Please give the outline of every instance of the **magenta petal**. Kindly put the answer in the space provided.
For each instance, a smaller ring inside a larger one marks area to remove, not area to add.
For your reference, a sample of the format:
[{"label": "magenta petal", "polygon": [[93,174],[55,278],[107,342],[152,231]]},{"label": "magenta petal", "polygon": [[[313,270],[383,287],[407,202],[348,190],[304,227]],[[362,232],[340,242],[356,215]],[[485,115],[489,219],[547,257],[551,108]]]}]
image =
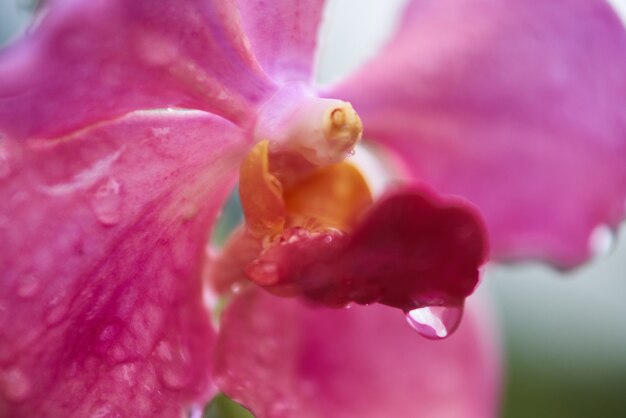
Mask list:
[{"label": "magenta petal", "polygon": [[252,279],[275,293],[303,295],[308,299],[331,307],[344,306],[352,302],[362,304],[381,303],[407,311],[420,307],[437,306],[462,307],[464,299],[472,293],[480,277],[480,268],[487,260],[488,248],[485,230],[481,219],[473,209],[460,200],[443,198],[422,187],[415,186],[398,189],[382,197],[360,220],[353,231],[345,235],[333,232],[311,235],[299,229],[288,230],[281,243],[268,249],[246,269],[246,273]]},{"label": "magenta petal", "polygon": [[57,135],[138,109],[176,107],[204,109],[242,123],[250,116],[247,110],[273,90],[248,48],[239,23],[236,6],[232,0],[157,0],[57,0],[44,7],[41,21],[32,32],[0,54],[0,132],[16,137]]},{"label": "magenta petal", "polygon": [[4,416],[97,417],[131,417],[179,416],[182,407],[193,401],[205,401],[211,392],[210,369],[214,333],[202,298],[201,267],[208,233],[215,214],[234,179],[243,141],[238,128],[209,114],[153,114],[134,114],[111,124],[105,124],[60,141],[5,142],[1,144],[11,166],[0,181],[0,261],[2,280],[0,287],[0,410]]},{"label": "magenta petal", "polygon": [[411,2],[400,30],[385,51],[352,78],[334,89],[331,95],[352,101],[363,119],[367,136],[394,149],[405,160],[412,175],[431,184],[442,192],[462,195],[477,205],[486,218],[495,257],[505,259],[539,257],[562,267],[572,267],[588,258],[590,234],[599,223],[614,226],[623,218],[626,187],[626,36],[623,25],[603,0],[575,0],[564,3],[539,0],[421,0]]},{"label": "magenta petal", "polygon": [[257,418],[320,418],[441,417],[488,418],[496,415],[498,387],[497,355],[485,322],[484,312],[477,311],[475,305],[469,304],[465,319],[455,335],[444,341],[434,342],[423,339],[411,331],[400,314],[382,306],[359,307],[343,310],[308,307],[295,300],[279,298],[257,291],[240,295],[224,313],[216,351],[216,380],[221,390],[251,409]]},{"label": "magenta petal", "polygon": [[311,81],[319,28],[322,16],[325,0],[271,0],[238,0],[239,7],[245,31],[249,38],[253,51],[268,74],[274,79],[282,82],[295,81]]}]

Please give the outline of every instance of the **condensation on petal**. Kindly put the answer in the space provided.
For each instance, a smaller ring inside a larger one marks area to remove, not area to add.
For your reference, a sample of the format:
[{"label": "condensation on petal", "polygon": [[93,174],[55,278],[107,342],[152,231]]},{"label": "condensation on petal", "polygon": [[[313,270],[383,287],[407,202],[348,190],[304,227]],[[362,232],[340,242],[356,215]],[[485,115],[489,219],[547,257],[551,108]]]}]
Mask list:
[{"label": "condensation on petal", "polygon": [[168,115],[143,113],[130,115],[114,123],[101,125],[62,141],[45,140],[16,143],[16,157],[10,181],[0,183],[0,236],[0,264],[3,270],[0,291],[0,409],[5,416],[132,417],[178,416],[187,404],[206,401],[212,392],[210,370],[214,332],[202,296],[201,270],[204,250],[213,218],[232,185],[246,143],[240,130],[226,121],[207,114]]},{"label": "condensation on petal", "polygon": [[297,227],[289,228],[262,253],[245,271],[248,277],[275,294],[299,295],[312,302],[332,307],[342,307],[354,302],[361,304],[382,303],[407,312],[421,307],[462,306],[463,300],[474,291],[480,276],[480,268],[488,259],[488,245],[483,223],[474,209],[462,201],[438,196],[426,188],[410,187],[397,189],[384,196],[360,216],[353,228],[344,232],[329,228],[318,231]]}]

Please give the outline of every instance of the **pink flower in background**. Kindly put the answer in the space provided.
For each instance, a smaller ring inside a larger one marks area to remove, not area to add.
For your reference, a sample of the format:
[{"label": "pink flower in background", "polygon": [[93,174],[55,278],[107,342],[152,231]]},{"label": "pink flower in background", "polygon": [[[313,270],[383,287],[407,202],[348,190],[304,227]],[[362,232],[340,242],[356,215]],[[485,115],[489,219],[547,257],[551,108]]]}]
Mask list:
[{"label": "pink flower in background", "polygon": [[[603,0],[548,2],[536,0],[412,0],[394,37],[380,55],[343,83],[317,90],[309,84],[324,1],[98,0],[48,0],[33,30],[0,53],[0,417],[180,417],[190,405],[207,402],[217,388],[250,408],[259,417],[493,416],[498,409],[498,361],[487,314],[470,301],[457,333],[443,342],[431,342],[414,334],[394,309],[460,307],[478,282],[478,269],[486,257],[486,240],[479,215],[458,196],[474,204],[485,218],[493,259],[540,258],[567,269],[587,260],[589,236],[598,225],[615,225],[623,218],[626,187],[626,38],[622,24]],[[205,249],[214,217],[237,179],[238,169],[248,230],[235,235],[211,274],[238,281],[242,272],[269,292],[251,286],[232,297],[216,331],[203,298]],[[321,171],[347,157],[361,135],[359,118],[344,100],[351,101],[363,121],[365,136],[397,153],[415,184],[394,189],[374,203],[358,171]],[[326,195],[339,199],[342,205],[309,207]],[[347,183],[349,194],[322,187]],[[354,302],[375,306],[333,309]]]}]

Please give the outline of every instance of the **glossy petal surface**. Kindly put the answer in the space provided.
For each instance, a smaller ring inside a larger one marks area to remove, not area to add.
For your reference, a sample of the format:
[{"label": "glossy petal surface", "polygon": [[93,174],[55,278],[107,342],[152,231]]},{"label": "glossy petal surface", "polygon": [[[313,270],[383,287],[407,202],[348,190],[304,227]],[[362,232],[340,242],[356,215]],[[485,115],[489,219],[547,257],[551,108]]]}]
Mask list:
[{"label": "glossy petal surface", "polygon": [[603,224],[614,226],[623,218],[626,187],[626,35],[622,23],[603,0],[575,0],[564,3],[538,0],[417,0],[411,2],[399,32],[382,53],[354,76],[331,92],[332,96],[351,101],[363,119],[367,137],[392,148],[403,158],[411,175],[430,184],[440,192],[462,195],[478,206],[487,221],[495,257],[501,260],[538,257],[562,267],[571,267],[586,260],[590,254],[589,238],[596,225]]},{"label": "glossy petal surface", "polygon": [[297,1],[289,0],[237,0],[240,9],[243,25],[250,41],[253,51],[268,74],[275,80],[283,82],[292,81],[310,81],[312,75],[319,27],[322,17],[325,0],[301,0]]},{"label": "glossy petal surface", "polygon": [[151,108],[182,107],[208,110],[243,124],[250,115],[249,109],[273,89],[246,45],[234,0],[168,0],[155,2],[143,0],[58,0],[49,3],[49,9],[44,6],[39,24],[32,32],[0,54],[0,132],[13,136],[45,136],[62,134],[98,121],[112,118],[133,110]]},{"label": "glossy petal surface", "polygon": [[224,314],[216,352],[216,377],[220,389],[252,410],[257,418],[347,418],[414,417],[437,418],[441,417],[488,418],[496,415],[497,383],[497,357],[486,331],[484,312],[479,312],[470,303],[466,317],[456,334],[444,341],[435,343],[421,338],[407,326],[401,314],[383,306],[358,307],[342,310],[308,307],[298,301],[274,297],[257,290],[238,296]]},{"label": "glossy petal surface", "polygon": [[442,198],[423,188],[411,187],[390,192],[365,213],[352,231],[345,234],[330,230],[326,233],[311,233],[298,228],[286,231],[280,242],[269,248],[246,269],[247,276],[276,294],[301,295],[312,301],[333,307],[341,307],[353,302],[361,304],[381,303],[404,310],[425,306],[462,306],[464,299],[471,294],[479,280],[479,268],[486,262],[488,250],[484,228],[480,217],[470,208],[462,202]]},{"label": "glossy petal surface", "polygon": [[178,416],[186,403],[206,400],[211,391],[209,373],[214,335],[202,297],[200,271],[210,226],[235,176],[243,142],[239,129],[217,117],[198,113],[175,115],[167,113],[133,114],[112,124],[102,125],[65,139],[1,143],[11,165],[0,181],[0,264],[3,270],[0,291],[0,409],[2,416],[99,417],[131,417]]}]

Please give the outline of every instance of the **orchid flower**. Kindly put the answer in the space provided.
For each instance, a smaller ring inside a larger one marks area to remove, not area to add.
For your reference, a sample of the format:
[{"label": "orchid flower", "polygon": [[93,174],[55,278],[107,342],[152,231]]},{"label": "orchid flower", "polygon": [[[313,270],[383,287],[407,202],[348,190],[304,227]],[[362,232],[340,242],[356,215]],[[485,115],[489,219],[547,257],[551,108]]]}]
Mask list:
[{"label": "orchid flower", "polygon": [[[248,407],[258,417],[487,417],[497,414],[499,387],[498,352],[486,308],[470,300],[455,335],[437,343],[421,337],[403,322],[404,313],[418,332],[430,338],[446,337],[457,327],[465,300],[475,288],[488,254],[497,261],[540,258],[560,268],[571,268],[589,259],[588,236],[599,225],[615,226],[623,217],[626,186],[626,36],[623,26],[604,0],[549,2],[537,0],[411,0],[394,36],[380,54],[349,78],[333,86],[312,85],[317,34],[323,13],[324,0],[158,0],[45,0],[30,31],[0,54],[0,417],[182,417],[191,405],[204,404],[218,389]],[[374,198],[363,173],[347,161],[363,133],[402,161],[406,182]],[[218,210],[238,180],[245,221],[217,257],[207,259],[205,250]],[[217,327],[212,323],[206,293],[230,299]]]}]

